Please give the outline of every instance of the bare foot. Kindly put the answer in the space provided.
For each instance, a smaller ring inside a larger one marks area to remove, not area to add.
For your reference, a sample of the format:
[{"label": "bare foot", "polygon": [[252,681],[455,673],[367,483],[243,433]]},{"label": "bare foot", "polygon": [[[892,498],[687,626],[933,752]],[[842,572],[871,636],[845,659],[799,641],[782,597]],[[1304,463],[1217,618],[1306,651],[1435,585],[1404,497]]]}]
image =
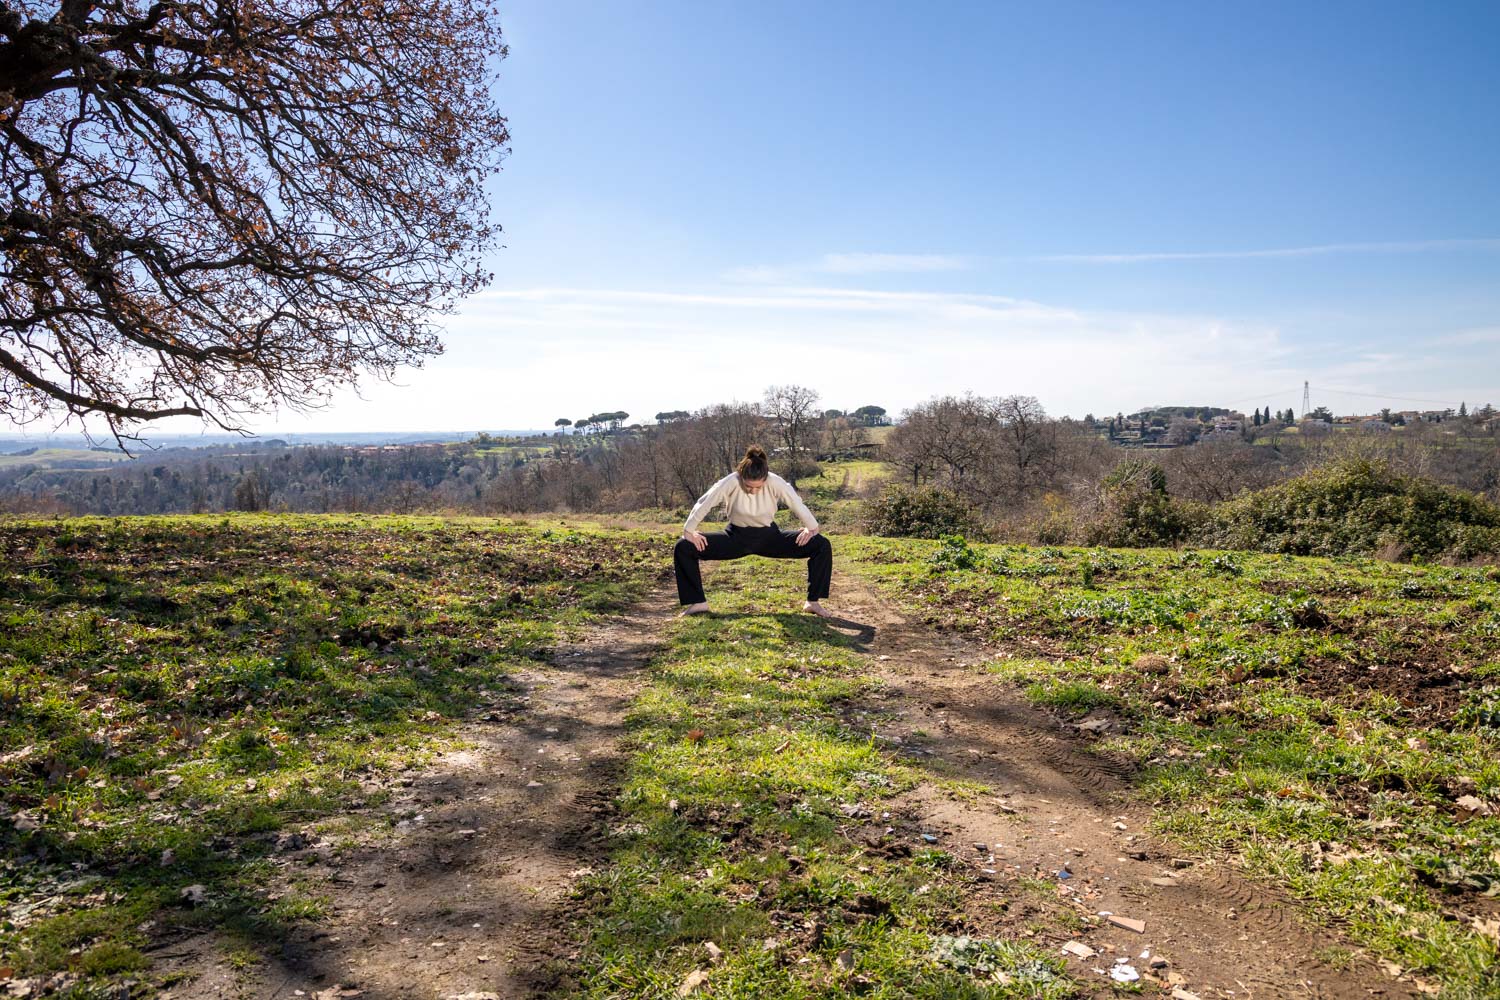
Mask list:
[{"label": "bare foot", "polygon": [[702,602],[684,607],[679,616],[685,616],[709,613],[710,609],[708,602]]},{"label": "bare foot", "polygon": [[822,606],[818,601],[806,601],[803,606],[803,611],[821,617],[828,618],[832,618],[833,614]]}]

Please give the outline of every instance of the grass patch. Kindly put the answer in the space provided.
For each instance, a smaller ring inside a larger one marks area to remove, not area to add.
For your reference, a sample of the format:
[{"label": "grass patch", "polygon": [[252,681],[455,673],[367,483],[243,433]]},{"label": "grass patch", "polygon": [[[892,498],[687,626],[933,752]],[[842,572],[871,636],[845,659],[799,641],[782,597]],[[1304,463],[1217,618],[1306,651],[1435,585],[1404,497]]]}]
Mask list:
[{"label": "grass patch", "polygon": [[[814,618],[775,611],[796,604],[803,566],[758,560],[710,567],[716,615],[676,621],[629,718],[632,759],[621,796],[610,863],[581,885],[588,939],[573,997],[674,997],[690,976],[702,972],[717,996],[965,998],[1060,997],[1073,992],[1055,962],[1025,944],[954,937],[951,923],[972,877],[945,852],[929,848],[913,830],[886,831],[885,807],[921,778],[842,721],[840,705],[868,692],[874,684],[853,641]],[[722,954],[711,962],[709,943]]]},{"label": "grass patch", "polygon": [[1285,887],[1379,954],[1462,996],[1480,996],[1500,970],[1500,725],[1500,574],[1492,567],[1408,566],[1357,558],[1324,559],[1237,553],[976,545],[957,537],[931,542],[864,537],[841,539],[841,551],[913,614],[938,627],[971,632],[1002,649],[987,669],[1046,706],[1073,713],[1106,707],[1127,719],[1128,733],[1110,744],[1141,762],[1139,794],[1156,807],[1154,825],[1186,847],[1232,854],[1253,874]]},{"label": "grass patch", "polygon": [[441,747],[459,718],[508,699],[508,676],[598,613],[636,599],[661,572],[667,555],[660,537],[550,523],[381,517],[238,516],[0,522],[0,847],[1,963],[23,977],[70,970],[80,989],[142,968],[143,924],[218,926],[255,953],[274,944],[291,924],[320,918],[327,902],[291,892],[269,899],[269,856],[281,831],[308,829],[326,816],[357,812],[382,795],[370,782]]}]

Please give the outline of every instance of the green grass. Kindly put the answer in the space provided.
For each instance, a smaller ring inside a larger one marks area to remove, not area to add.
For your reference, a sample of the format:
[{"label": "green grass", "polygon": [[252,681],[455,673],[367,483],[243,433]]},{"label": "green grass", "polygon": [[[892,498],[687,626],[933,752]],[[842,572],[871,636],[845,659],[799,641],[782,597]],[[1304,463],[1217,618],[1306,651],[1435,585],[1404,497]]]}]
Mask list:
[{"label": "green grass", "polygon": [[1310,912],[1339,924],[1351,937],[1459,997],[1480,996],[1499,972],[1500,814],[1500,774],[1500,572],[1491,567],[1406,566],[1361,559],[1315,559],[1233,553],[1085,549],[844,538],[840,550],[908,609],[937,626],[973,633],[1003,650],[987,668],[1055,711],[1074,716],[1105,706],[1127,718],[1129,732],[1109,744],[1140,761],[1139,794],[1155,806],[1155,827],[1186,847],[1235,855],[1248,871],[1307,899]]},{"label": "green grass", "polygon": [[[667,549],[659,537],[633,532],[471,519],[234,516],[0,522],[0,902],[11,916],[0,929],[0,963],[23,977],[70,969],[89,981],[138,970],[147,922],[218,927],[244,942],[241,950],[269,947],[291,922],[318,919],[326,903],[295,892],[264,898],[276,834],[376,801],[385,793],[361,788],[391,769],[418,763],[447,740],[458,718],[509,698],[507,676],[601,611],[635,600],[662,572]],[[202,905],[183,906],[184,888],[203,885]]]},{"label": "green grass", "polygon": [[33,466],[45,469],[63,468],[74,469],[98,469],[132,459],[129,455],[116,451],[95,451],[83,449],[41,448],[30,455],[0,454],[0,470]]},{"label": "green grass", "polygon": [[842,532],[857,530],[860,522],[862,499],[878,489],[889,477],[889,469],[883,462],[855,460],[851,461],[820,463],[821,472],[818,476],[802,478],[797,485],[798,491],[825,530]]},{"label": "green grass", "polygon": [[[629,716],[631,758],[608,864],[581,886],[589,937],[580,980],[570,997],[673,997],[691,973],[705,971],[714,997],[1051,998],[1073,994],[1057,960],[1024,943],[952,936],[948,923],[959,909],[971,877],[943,851],[925,848],[911,829],[884,835],[883,807],[920,779],[842,721],[839,707],[872,687],[854,642],[816,619],[777,610],[796,605],[803,567],[759,561],[715,566],[709,582],[718,614],[674,622],[647,687]],[[706,941],[723,951],[721,962],[710,962]]]}]

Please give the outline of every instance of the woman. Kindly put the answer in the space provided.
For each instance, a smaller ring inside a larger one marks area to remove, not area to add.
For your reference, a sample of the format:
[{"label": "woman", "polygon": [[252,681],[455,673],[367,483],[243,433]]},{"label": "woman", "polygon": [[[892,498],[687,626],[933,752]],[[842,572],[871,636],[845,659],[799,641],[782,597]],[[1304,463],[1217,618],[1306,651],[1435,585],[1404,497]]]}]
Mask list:
[{"label": "woman", "polygon": [[[699,563],[703,560],[732,560],[751,554],[775,558],[808,558],[808,597],[802,610],[823,617],[832,617],[819,601],[828,596],[832,570],[831,544],[820,533],[817,521],[789,483],[769,471],[766,452],[758,446],[750,446],[734,471],[717,482],[695,503],[673,553],[679,597],[685,615],[705,613],[710,610],[703,590]],[[696,530],[706,515],[720,503],[726,507],[728,523],[725,531],[704,534]],[[773,522],[779,503],[785,503],[805,526],[800,532],[783,531]]]}]

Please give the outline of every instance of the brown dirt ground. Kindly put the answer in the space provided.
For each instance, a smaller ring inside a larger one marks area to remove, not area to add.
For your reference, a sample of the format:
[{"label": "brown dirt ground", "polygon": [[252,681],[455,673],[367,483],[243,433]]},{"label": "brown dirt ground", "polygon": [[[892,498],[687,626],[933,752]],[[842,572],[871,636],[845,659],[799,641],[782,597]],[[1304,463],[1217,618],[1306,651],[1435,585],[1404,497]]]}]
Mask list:
[{"label": "brown dirt ground", "polygon": [[278,855],[283,864],[282,882],[330,899],[330,915],[280,943],[280,955],[240,971],[225,962],[225,942],[210,935],[158,944],[156,971],[185,977],[164,996],[216,998],[385,998],[526,997],[567,990],[567,974],[576,945],[568,917],[568,895],[576,878],[601,860],[605,821],[618,786],[622,762],[617,745],[626,712],[671,608],[663,591],[641,606],[601,624],[579,642],[559,647],[549,664],[518,674],[511,711],[499,710],[462,727],[462,746],[427,768],[396,780],[395,794],[363,828],[395,824],[390,835],[361,836],[353,848],[314,838],[307,846]]},{"label": "brown dirt ground", "polygon": [[[848,716],[937,778],[977,782],[987,790],[978,796],[950,793],[928,782],[903,797],[888,823],[926,833],[983,879],[964,922],[971,932],[1026,936],[1049,946],[1076,940],[1099,953],[1090,959],[1068,957],[1069,970],[1103,994],[1112,992],[1107,974],[1117,958],[1128,957],[1150,992],[1182,989],[1203,998],[1418,996],[1416,984],[1384,973],[1370,956],[1302,918],[1298,905],[1271,889],[1249,882],[1217,858],[1187,857],[1145,832],[1149,810],[1128,797],[1129,763],[1089,749],[1089,737],[1028,703],[1015,687],[972,668],[994,653],[962,637],[907,622],[863,581],[841,574],[835,583],[836,605],[857,629],[887,687],[879,698],[849,707]],[[1145,922],[1144,934],[1104,924],[1080,930],[1077,917],[1097,917],[1102,911]],[[1039,906],[1019,884],[1023,876],[1045,880],[1062,906]],[[1353,958],[1336,969],[1318,957],[1341,954]],[[1056,919],[1065,907],[1076,916],[1061,927]],[[1152,970],[1151,959],[1165,959],[1168,964]]]}]

